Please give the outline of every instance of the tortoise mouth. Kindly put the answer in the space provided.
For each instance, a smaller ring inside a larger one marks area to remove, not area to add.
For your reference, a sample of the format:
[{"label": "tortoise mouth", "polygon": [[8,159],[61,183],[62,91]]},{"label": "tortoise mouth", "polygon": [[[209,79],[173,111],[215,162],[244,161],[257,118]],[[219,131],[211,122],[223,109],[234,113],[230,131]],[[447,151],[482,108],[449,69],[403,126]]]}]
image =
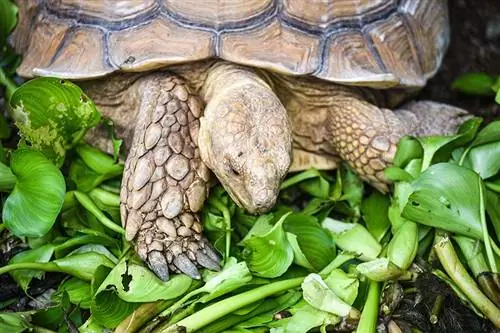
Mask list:
[{"label": "tortoise mouth", "polygon": [[264,199],[258,201],[250,199],[252,196],[248,190],[242,186],[236,190],[234,190],[226,186],[224,187],[234,202],[240,207],[244,209],[251,214],[260,214],[268,212],[274,205],[276,201],[277,195],[273,195],[270,190],[267,190],[268,195],[266,195]]}]

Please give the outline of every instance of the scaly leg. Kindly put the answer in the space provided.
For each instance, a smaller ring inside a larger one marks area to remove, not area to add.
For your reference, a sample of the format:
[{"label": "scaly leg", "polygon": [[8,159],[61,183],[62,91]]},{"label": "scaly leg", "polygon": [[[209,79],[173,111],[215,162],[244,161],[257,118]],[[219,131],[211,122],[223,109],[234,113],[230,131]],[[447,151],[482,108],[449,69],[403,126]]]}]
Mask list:
[{"label": "scaly leg", "polygon": [[391,163],[396,151],[398,141],[405,135],[425,136],[430,135],[442,135],[454,133],[462,122],[469,116],[466,111],[452,106],[429,101],[422,101],[409,103],[394,111],[378,107],[365,101],[354,95],[343,93],[335,97],[335,102],[319,110],[311,110],[304,112],[296,112],[292,118],[295,144],[304,149],[311,151],[318,146],[319,152],[339,156],[351,166],[361,177],[383,192],[388,191],[388,183],[384,176],[383,170]]},{"label": "scaly leg", "polygon": [[138,254],[161,279],[165,280],[169,279],[169,271],[182,272],[196,279],[200,279],[197,265],[216,270],[220,269],[218,256],[202,235],[202,226],[198,214],[208,193],[209,170],[201,160],[197,143],[200,116],[202,112],[200,101],[179,78],[166,73],[148,75],[135,84],[135,96],[139,96],[139,106],[132,144],[125,165],[121,195],[121,212],[127,240],[134,242]]}]

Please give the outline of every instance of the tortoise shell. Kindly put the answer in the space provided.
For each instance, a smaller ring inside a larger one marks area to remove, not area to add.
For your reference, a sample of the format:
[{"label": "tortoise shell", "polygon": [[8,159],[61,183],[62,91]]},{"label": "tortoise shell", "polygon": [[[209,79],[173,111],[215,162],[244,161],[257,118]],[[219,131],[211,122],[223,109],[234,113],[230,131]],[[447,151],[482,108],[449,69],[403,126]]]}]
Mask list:
[{"label": "tortoise shell", "polygon": [[440,64],[449,41],[449,30],[446,0],[204,0],[118,0],[110,1],[66,0],[18,0],[20,11],[19,23],[12,38],[16,51],[25,55],[18,70],[19,74],[26,77],[37,75],[76,79],[87,79],[100,77],[117,72],[140,72],[210,58],[218,58],[237,63],[292,75],[307,75],[338,83],[382,88],[391,86],[420,87],[435,73]]}]

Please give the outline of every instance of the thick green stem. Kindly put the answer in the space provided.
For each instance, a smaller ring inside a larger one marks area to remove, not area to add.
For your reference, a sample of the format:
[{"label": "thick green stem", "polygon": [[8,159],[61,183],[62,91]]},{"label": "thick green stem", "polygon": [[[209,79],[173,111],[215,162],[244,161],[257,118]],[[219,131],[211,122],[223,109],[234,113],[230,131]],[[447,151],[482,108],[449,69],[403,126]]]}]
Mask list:
[{"label": "thick green stem", "polygon": [[330,262],[327,266],[322,269],[319,273],[323,278],[325,278],[335,269],[339,267],[349,260],[356,258],[356,255],[353,254],[348,252],[342,252],[336,256],[335,259]]},{"label": "thick green stem", "polygon": [[153,331],[157,333],[176,333],[180,331],[187,333],[193,332],[238,309],[265,298],[274,294],[294,288],[299,287],[304,279],[303,277],[279,281],[253,289],[249,291],[224,299],[205,308],[185,318],[174,325],[165,327],[165,325],[161,326]]},{"label": "thick green stem", "polygon": [[367,297],[356,331],[358,333],[375,333],[376,331],[377,322],[379,311],[380,287],[380,283],[375,281],[369,281],[369,288]]},{"label": "thick green stem", "polygon": [[436,231],[436,244],[434,248],[437,254],[441,264],[447,273],[451,278],[476,307],[491,320],[496,327],[500,327],[500,309],[495,306],[481,291],[476,283],[464,268],[459,259],[447,234],[442,231]]},{"label": "thick green stem", "polygon": [[442,309],[445,298],[443,295],[438,295],[436,298],[432,308],[431,313],[429,320],[433,325],[437,323],[439,319],[439,315]]},{"label": "thick green stem", "polygon": [[97,220],[103,224],[106,227],[120,234],[125,234],[125,230],[111,220],[100,210],[89,196],[83,192],[75,191],[74,194],[79,203],[93,215],[97,218]]},{"label": "thick green stem", "polygon": [[120,207],[120,196],[114,193],[112,193],[100,188],[93,188],[89,193],[90,197],[98,200],[104,204],[108,206],[116,207]]},{"label": "thick green stem", "polygon": [[23,263],[11,264],[1,267],[0,268],[0,275],[7,273],[11,271],[24,269],[31,270],[39,270],[47,272],[65,272],[59,268],[56,264],[51,262],[46,262],[48,263]]}]

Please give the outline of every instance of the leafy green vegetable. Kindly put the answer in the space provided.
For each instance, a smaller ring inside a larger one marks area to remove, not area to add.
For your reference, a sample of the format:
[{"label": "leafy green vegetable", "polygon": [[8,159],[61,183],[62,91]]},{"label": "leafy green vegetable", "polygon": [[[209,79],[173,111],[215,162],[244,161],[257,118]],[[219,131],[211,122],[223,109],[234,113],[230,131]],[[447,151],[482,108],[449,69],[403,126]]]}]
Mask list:
[{"label": "leafy green vegetable", "polygon": [[27,82],[17,89],[10,100],[14,119],[22,137],[26,141],[35,149],[41,151],[58,165],[62,164],[67,150],[77,144],[83,137],[88,129],[96,125],[100,119],[100,115],[94,104],[83,92],[79,87],[69,81],[52,78],[37,78]]},{"label": "leafy green vegetable", "polygon": [[2,19],[0,22],[0,50],[5,46],[5,42],[9,34],[13,30],[17,23],[17,13],[18,11],[16,6],[12,2],[8,0],[7,1],[3,0],[5,1],[0,1],[0,16]]},{"label": "leafy green vegetable", "polygon": [[[321,226],[315,217],[300,213],[292,213],[286,216],[283,226],[288,233],[295,235],[296,241],[301,253],[306,261],[310,264],[311,267],[303,266],[319,272],[322,269],[335,258],[336,251],[334,242],[328,233]],[[293,253],[297,253],[296,248]]]},{"label": "leafy green vegetable", "polygon": [[420,177],[411,184],[413,191],[410,195],[407,203],[403,210],[403,217],[413,221],[478,239],[482,237],[480,202],[479,190],[483,185],[479,176],[471,170],[448,163],[440,163],[432,166],[422,173]]},{"label": "leafy green vegetable", "polygon": [[52,164],[44,155],[36,151],[23,149],[15,151],[12,155],[11,168],[17,180],[15,187],[5,202],[2,213],[2,217],[6,227],[15,235],[19,237],[25,236],[36,237],[40,237],[47,233],[53,225],[62,207],[65,191],[65,184],[64,179],[59,169]]},{"label": "leafy green vegetable", "polygon": [[458,77],[452,84],[452,88],[459,91],[467,94],[476,95],[490,96],[494,95],[493,85],[495,84],[496,78],[492,76],[481,72],[476,73],[466,73]]},{"label": "leafy green vegetable", "polygon": [[381,246],[365,228],[361,224],[355,223],[347,223],[336,220],[332,218],[326,218],[322,223],[323,228],[327,229],[331,234],[337,246],[346,251],[355,253],[360,255],[360,259],[365,260],[369,260],[377,258],[382,248]]},{"label": "leafy green vegetable", "polygon": [[337,268],[332,271],[324,281],[333,292],[341,299],[348,304],[351,305],[353,304],[358,294],[359,283],[358,279],[346,273],[342,269]]},{"label": "leafy green vegetable", "polygon": [[390,205],[390,201],[388,197],[383,195],[379,191],[374,192],[362,202],[361,209],[362,215],[364,220],[366,224],[366,228],[375,239],[376,241],[380,242],[389,230],[390,228],[390,221],[388,217],[388,210]]},{"label": "leafy green vegetable", "polygon": [[[36,262],[39,263],[46,263],[50,261],[54,252],[54,246],[51,244],[47,244],[37,248],[21,252],[14,256],[9,262],[9,264],[26,263]],[[16,270],[9,273],[19,286],[26,292],[30,283],[33,278],[41,279],[45,273],[43,271],[29,270]]]},{"label": "leafy green vegetable", "polygon": [[63,282],[59,287],[57,293],[52,297],[56,300],[63,297],[61,296],[65,293],[67,293],[70,302],[77,305],[83,309],[89,309],[91,300],[91,288],[90,283],[76,278],[72,278]]},{"label": "leafy green vegetable", "polygon": [[312,273],[307,276],[302,284],[304,300],[314,307],[320,310],[344,317],[359,318],[359,313],[348,304],[339,298],[328,286],[319,275]]},{"label": "leafy green vegetable", "polygon": [[250,237],[244,239],[241,243],[244,247],[243,256],[248,265],[249,269],[257,276],[273,278],[282,275],[292,263],[294,257],[292,248],[287,240],[286,233],[283,228],[283,223],[288,214],[285,214],[271,229],[257,234],[255,230],[249,232]]},{"label": "leafy green vegetable", "polygon": [[0,313],[0,331],[4,332],[21,333],[33,328],[30,322],[31,317],[29,313],[18,312],[16,313]]},{"label": "leafy green vegetable", "polygon": [[362,263],[356,266],[357,271],[367,277],[371,280],[380,282],[385,281],[392,280],[400,277],[404,272],[397,266],[386,258],[379,258],[374,260]]}]

